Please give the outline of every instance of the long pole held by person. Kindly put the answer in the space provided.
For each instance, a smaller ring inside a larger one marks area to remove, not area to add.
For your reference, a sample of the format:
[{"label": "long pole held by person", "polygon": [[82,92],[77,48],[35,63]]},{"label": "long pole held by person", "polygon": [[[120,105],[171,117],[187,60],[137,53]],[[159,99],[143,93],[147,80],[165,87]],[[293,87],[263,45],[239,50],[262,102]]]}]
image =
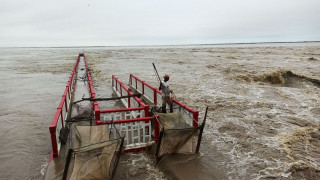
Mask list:
[{"label": "long pole held by person", "polygon": [[159,84],[160,82],[160,84],[161,89],[163,85],[157,70],[154,63],[152,63],[156,74],[158,78]]},{"label": "long pole held by person", "polygon": [[157,70],[154,63],[152,63],[157,76],[160,83],[161,83],[161,80]]},{"label": "long pole held by person", "polygon": [[[155,64],[153,63],[152,63],[156,74],[158,78],[158,80],[160,83],[161,89],[163,85],[160,77],[156,68]],[[175,99],[175,96],[171,90],[171,92],[172,95]]]},{"label": "long pole held by person", "polygon": [[172,94],[172,92],[169,87],[168,80],[169,80],[169,76],[167,75],[164,76],[164,82],[161,82],[161,80],[157,70],[154,63],[153,62],[153,66],[157,76],[160,83],[160,88],[158,89],[162,91],[162,103],[161,110],[162,108],[162,113],[166,113],[166,105],[167,103],[170,107],[170,113],[174,112],[173,111],[173,107],[172,100],[170,96],[170,91]]}]

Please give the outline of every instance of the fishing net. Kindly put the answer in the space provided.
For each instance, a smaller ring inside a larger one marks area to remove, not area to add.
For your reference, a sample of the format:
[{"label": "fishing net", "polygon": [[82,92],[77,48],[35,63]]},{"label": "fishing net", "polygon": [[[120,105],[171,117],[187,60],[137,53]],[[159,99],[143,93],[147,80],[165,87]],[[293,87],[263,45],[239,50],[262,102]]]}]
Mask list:
[{"label": "fishing net", "polygon": [[92,117],[93,115],[93,106],[91,102],[85,101],[87,102],[74,103],[72,106],[71,120],[83,119],[88,117]]},{"label": "fishing net", "polygon": [[158,113],[160,126],[163,128],[159,139],[156,157],[160,157],[165,154],[175,154],[179,153],[184,154],[192,154],[196,153],[197,146],[199,137],[200,128],[189,125],[183,117],[181,112],[175,112],[173,113]]},{"label": "fishing net", "polygon": [[169,113],[157,113],[159,116],[159,122],[161,126],[165,129],[181,129],[193,127],[190,125],[189,125],[183,117],[181,112],[179,111],[175,111],[177,112]]},{"label": "fishing net", "polygon": [[163,155],[164,154],[179,154],[177,153],[184,154],[195,154],[198,141],[198,138],[199,132],[198,128],[191,128],[187,129],[183,129],[165,130],[162,132],[163,134],[161,139],[159,139],[161,145],[159,146],[159,150],[157,156],[159,157]]},{"label": "fishing net", "polygon": [[112,124],[110,125],[88,126],[79,126],[73,125],[71,129],[70,146],[73,149],[70,149],[68,155],[64,173],[64,179],[72,180],[89,179],[112,179],[114,175],[119,159],[121,150],[123,145],[123,139],[118,134],[118,138],[111,139],[108,137],[113,137],[119,133]]}]

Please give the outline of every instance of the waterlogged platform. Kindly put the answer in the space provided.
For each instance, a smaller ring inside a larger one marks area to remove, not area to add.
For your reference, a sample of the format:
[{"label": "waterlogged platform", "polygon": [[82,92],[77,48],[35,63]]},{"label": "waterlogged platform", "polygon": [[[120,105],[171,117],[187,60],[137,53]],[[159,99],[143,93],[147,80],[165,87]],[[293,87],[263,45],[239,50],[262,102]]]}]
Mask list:
[{"label": "waterlogged platform", "polygon": [[80,53],[70,77],[64,94],[53,121],[50,127],[51,138],[52,142],[52,153],[48,167],[46,171],[45,179],[80,179],[78,178],[112,179],[114,175],[122,147],[123,141],[113,125],[105,125],[95,126],[93,106],[98,104],[83,99],[95,98],[91,78],[84,55]]},{"label": "waterlogged platform", "polygon": [[[77,60],[63,95],[55,117],[49,129],[50,129],[52,144],[52,152],[45,179],[69,179],[88,178],[121,179],[125,178],[132,179],[132,173],[122,164],[118,173],[115,174],[119,160],[123,162],[128,160],[128,156],[123,155],[120,160],[120,153],[125,153],[147,151],[152,162],[153,156],[158,163],[164,155],[177,154],[197,154],[199,151],[203,129],[205,124],[205,118],[201,125],[198,124],[198,112],[192,109],[173,98],[174,112],[169,114],[158,113],[154,107],[159,107],[162,102],[161,93],[155,88],[133,75],[130,75],[130,89],[125,86],[118,78],[112,75],[112,86],[116,97],[110,98],[96,98],[89,69],[84,55],[80,54]],[[102,110],[97,101],[113,100],[118,98],[124,108]],[[175,175],[171,173],[170,176],[183,177],[180,175]],[[144,178],[143,173],[137,177]],[[138,165],[132,164],[135,169]],[[144,164],[148,167],[149,163]]]}]

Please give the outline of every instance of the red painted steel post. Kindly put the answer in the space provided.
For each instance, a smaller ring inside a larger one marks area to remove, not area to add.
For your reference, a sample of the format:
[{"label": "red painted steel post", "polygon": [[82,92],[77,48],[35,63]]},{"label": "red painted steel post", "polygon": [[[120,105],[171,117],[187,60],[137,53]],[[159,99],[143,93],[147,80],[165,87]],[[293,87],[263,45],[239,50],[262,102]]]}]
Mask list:
[{"label": "red painted steel post", "polygon": [[73,76],[73,72],[72,72],[70,77],[69,78],[68,82],[69,90],[71,90],[72,86],[73,81],[72,83]]},{"label": "red painted steel post", "polygon": [[194,111],[193,114],[193,119],[194,119],[193,123],[193,127],[198,127],[198,121],[199,111]]},{"label": "red painted steel post", "polygon": [[114,87],[114,77],[112,75],[112,87]]},{"label": "red painted steel post", "polygon": [[145,83],[143,81],[142,86],[142,93],[144,96],[144,90],[145,84],[144,86]]},{"label": "red painted steel post", "polygon": [[149,106],[145,105],[147,106],[144,106],[145,116],[146,117],[150,116],[149,115]]},{"label": "red painted steel post", "polygon": [[156,89],[152,89],[154,90],[154,104],[157,105],[157,93]]},{"label": "red painted steel post", "polygon": [[120,94],[122,98],[122,84],[120,84]]},{"label": "red painted steel post", "polygon": [[[130,98],[129,96],[128,99],[128,107],[129,109],[131,105]],[[128,96],[130,95],[130,92],[128,90],[127,94],[128,92]]]},{"label": "red painted steel post", "polygon": [[136,84],[135,82],[136,86],[136,90],[137,88],[137,84],[138,80],[136,78],[135,80]]},{"label": "red painted steel post", "polygon": [[49,129],[51,136],[52,149],[53,157],[54,158],[58,157],[57,141],[55,140],[57,140],[56,137],[56,126],[50,126]]},{"label": "red painted steel post", "polygon": [[59,112],[60,109],[61,113],[60,111],[61,120],[62,128],[64,128],[63,114],[62,107],[59,107],[57,108]]},{"label": "red painted steel post", "polygon": [[98,107],[98,104],[95,100],[94,105],[95,119],[96,121],[100,121],[100,111]]},{"label": "red painted steel post", "polygon": [[68,112],[68,106],[67,101],[66,97],[67,99],[66,95],[61,96],[66,100],[64,100],[66,112]]},{"label": "red painted steel post", "polygon": [[[74,80],[73,74],[71,78],[70,81],[71,79],[70,86],[70,94],[73,92],[74,84],[73,78]],[[71,95],[70,98],[71,100]]]},{"label": "red painted steel post", "polygon": [[67,95],[68,93],[68,99],[70,99],[70,94],[69,89],[70,85],[70,81],[69,79],[68,84],[66,87],[68,89],[67,93],[68,91]]},{"label": "red painted steel post", "polygon": [[131,86],[132,84],[132,74],[130,74],[129,83]]},{"label": "red painted steel post", "polygon": [[98,110],[96,111],[95,112],[95,116],[96,122],[99,121],[100,121],[100,111]]}]

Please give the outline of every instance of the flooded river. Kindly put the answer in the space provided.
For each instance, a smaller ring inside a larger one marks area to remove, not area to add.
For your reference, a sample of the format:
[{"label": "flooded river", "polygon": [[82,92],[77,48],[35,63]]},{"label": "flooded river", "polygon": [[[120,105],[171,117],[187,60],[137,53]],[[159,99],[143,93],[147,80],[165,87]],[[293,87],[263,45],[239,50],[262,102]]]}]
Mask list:
[{"label": "flooded river", "polygon": [[116,75],[121,81],[128,83],[130,72],[154,86],[159,86],[151,62],[156,64],[160,75],[169,74],[171,86],[177,99],[195,109],[200,111],[200,121],[202,121],[205,107],[209,105],[209,111],[199,156],[172,156],[164,157],[157,166],[149,154],[144,153],[128,155],[119,163],[128,167],[127,171],[120,168],[117,173],[126,172],[118,179],[169,179],[173,178],[186,179],[261,179],[275,178],[282,179],[320,179],[320,70],[320,43],[279,43],[273,44],[212,45],[200,46],[119,47],[71,48],[0,48],[0,79],[2,84],[0,90],[0,144],[0,179],[42,179],[44,168],[48,160],[51,149],[49,132],[48,128],[52,120],[78,53],[85,51],[98,97],[111,96],[111,75]]}]

